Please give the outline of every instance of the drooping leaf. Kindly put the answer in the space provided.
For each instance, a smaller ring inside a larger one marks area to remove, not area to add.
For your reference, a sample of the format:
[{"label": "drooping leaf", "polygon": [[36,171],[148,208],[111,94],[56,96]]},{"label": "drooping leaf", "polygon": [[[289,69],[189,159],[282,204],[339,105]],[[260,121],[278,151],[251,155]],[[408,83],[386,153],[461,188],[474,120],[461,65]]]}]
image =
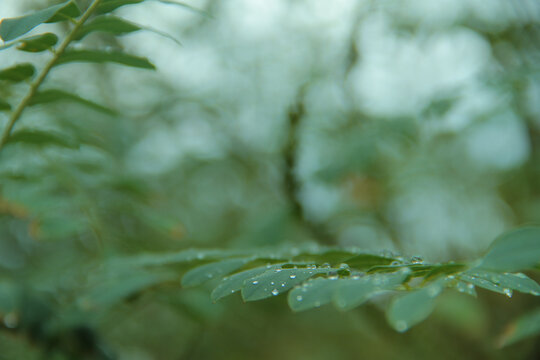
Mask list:
[{"label": "drooping leaf", "polygon": [[297,285],[318,274],[325,274],[338,269],[325,268],[313,266],[309,266],[305,268],[280,268],[269,270],[262,274],[251,279],[250,281],[246,283],[242,289],[242,296],[245,301],[254,301],[278,295],[287,291]]},{"label": "drooping leaf", "polygon": [[262,274],[267,271],[281,267],[277,264],[275,265],[259,267],[240,272],[227,277],[222,279],[218,286],[212,291],[211,295],[211,299],[215,302],[224,297],[232,294],[242,289],[242,288],[246,282],[255,277]]},{"label": "drooping leaf", "polygon": [[404,282],[410,274],[410,270],[408,268],[404,268],[396,272],[390,273],[378,273],[364,276],[352,277],[348,279],[344,279],[337,290],[334,301],[337,307],[343,310],[349,310],[360,305],[376,294],[390,290],[393,290]]},{"label": "drooping leaf", "polygon": [[504,347],[515,343],[524,339],[540,335],[540,308],[538,308],[521,316],[515,321],[509,324],[504,332],[499,339],[498,343],[499,347]]},{"label": "drooping leaf", "polygon": [[63,135],[55,132],[39,130],[35,129],[25,129],[23,130],[19,130],[13,133],[8,139],[6,143],[9,144],[21,143],[26,144],[37,146],[47,146],[51,145],[75,149],[79,146],[70,139]]},{"label": "drooping leaf", "polygon": [[129,33],[137,31],[141,29],[141,27],[133,23],[118,17],[110,15],[105,16],[100,16],[96,18],[92,21],[82,27],[77,33],[75,37],[76,40],[80,40],[87,35],[92,32],[105,32],[110,33],[116,35],[120,35]]},{"label": "drooping leaf", "polygon": [[0,80],[3,80],[13,82],[20,82],[30,78],[35,74],[35,67],[31,64],[27,63],[23,63],[1,70],[0,71]]},{"label": "drooping leaf", "polygon": [[11,106],[9,103],[2,99],[0,99],[0,111],[10,111],[12,107]]},{"label": "drooping leaf", "polygon": [[322,306],[331,302],[334,296],[334,294],[341,284],[347,280],[336,277],[330,278],[319,278],[311,279],[290,291],[288,295],[288,304],[293,311],[303,311]]},{"label": "drooping leaf", "polygon": [[40,91],[35,94],[29,104],[31,106],[61,101],[72,101],[96,110],[109,114],[114,115],[116,112],[108,108],[98,104],[94,102],[80,97],[76,95],[62,90],[54,89]]},{"label": "drooping leaf", "polygon": [[207,281],[220,276],[224,276],[244,266],[247,262],[251,261],[251,258],[236,258],[234,259],[228,259],[199,266],[187,272],[182,279],[182,286],[186,287],[199,285]]},{"label": "drooping leaf", "polygon": [[23,35],[42,23],[49,22],[56,22],[79,16],[81,12],[76,3],[71,0],[52,6],[42,10],[36,11],[30,14],[19,17],[2,19],[0,23],[0,37],[5,41],[9,41],[17,38]]},{"label": "drooping leaf", "polygon": [[420,322],[429,316],[435,305],[435,300],[442,290],[442,285],[438,282],[434,282],[425,287],[398,297],[394,298],[386,314],[388,321],[393,328],[399,332],[403,332]]},{"label": "drooping leaf", "polygon": [[96,10],[96,13],[101,14],[108,13],[122,6],[136,4],[141,3],[146,0],[103,0]]},{"label": "drooping leaf", "polygon": [[517,271],[535,267],[540,263],[540,227],[526,227],[511,231],[497,238],[491,245],[479,266],[480,267],[488,270],[503,271]]},{"label": "drooping leaf", "polygon": [[67,63],[76,62],[104,63],[111,62],[133,67],[154,70],[156,67],[145,58],[139,57],[121,52],[112,52],[96,50],[69,50],[60,56],[55,65],[59,65]]},{"label": "drooping leaf", "polygon": [[19,46],[17,46],[17,49],[27,52],[39,52],[47,50],[53,47],[58,42],[58,38],[55,34],[51,33],[42,34],[26,38],[21,40]]}]

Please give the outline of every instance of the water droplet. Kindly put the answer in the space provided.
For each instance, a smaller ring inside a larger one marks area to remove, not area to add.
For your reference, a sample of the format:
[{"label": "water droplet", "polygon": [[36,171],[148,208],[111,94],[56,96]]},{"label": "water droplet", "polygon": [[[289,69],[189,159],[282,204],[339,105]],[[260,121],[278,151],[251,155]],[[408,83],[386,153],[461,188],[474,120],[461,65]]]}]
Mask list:
[{"label": "water droplet", "polygon": [[473,289],[474,291],[475,287],[474,285],[469,283],[468,285],[467,283],[467,288],[472,291]]},{"label": "water droplet", "polygon": [[274,285],[275,285],[275,282],[273,281],[269,284]]},{"label": "water droplet", "polygon": [[300,295],[296,296],[296,298],[297,301],[302,301],[303,299],[304,298]]},{"label": "water droplet", "polygon": [[260,282],[256,280],[252,281],[253,286],[254,285],[256,285]]},{"label": "water droplet", "polygon": [[283,270],[279,268],[274,271],[277,273],[278,273],[282,271]]},{"label": "water droplet", "polygon": [[507,297],[512,297],[513,293],[513,291],[511,289],[505,288],[504,287],[503,292]]},{"label": "water droplet", "polygon": [[416,264],[420,264],[424,262],[423,258],[419,256],[415,256],[411,257],[411,263]]},{"label": "water droplet", "polygon": [[290,279],[295,279],[296,277],[296,275],[294,274],[292,274],[290,275],[289,276]]},{"label": "water droplet", "polygon": [[391,265],[394,266],[400,265],[400,262],[398,261],[392,261]]},{"label": "water droplet", "polygon": [[339,266],[340,269],[348,269],[349,267],[349,265],[345,263],[341,263]]},{"label": "water droplet", "polygon": [[326,269],[331,267],[332,266],[328,263],[323,263],[321,267]]},{"label": "water droplet", "polygon": [[407,330],[407,323],[404,321],[400,320],[395,323],[395,329],[399,332],[403,332]]},{"label": "water droplet", "polygon": [[273,296],[277,296],[279,293],[280,292],[276,289],[273,289],[271,292]]},{"label": "water droplet", "polygon": [[338,275],[337,274],[333,275],[335,274],[328,276],[328,279],[332,280],[336,280],[338,279]]},{"label": "water droplet", "polygon": [[455,276],[454,275],[450,275],[446,277],[451,280],[455,279]]},{"label": "water droplet", "polygon": [[285,287],[285,283],[281,283],[281,287]]}]

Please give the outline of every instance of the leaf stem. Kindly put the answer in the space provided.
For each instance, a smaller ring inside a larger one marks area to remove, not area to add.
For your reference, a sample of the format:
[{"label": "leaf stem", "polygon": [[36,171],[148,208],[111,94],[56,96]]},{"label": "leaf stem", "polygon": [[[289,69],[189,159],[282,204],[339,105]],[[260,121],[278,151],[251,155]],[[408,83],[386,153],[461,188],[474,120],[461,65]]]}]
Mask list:
[{"label": "leaf stem", "polygon": [[11,115],[7,125],[2,134],[0,141],[0,153],[6,144],[15,124],[20,118],[23,112],[30,102],[36,93],[38,89],[44,81],[53,67],[69,45],[74,39],[75,35],[96,9],[102,0],[94,0],[84,13],[79,20],[76,21],[75,25],[71,31],[60,45],[49,62],[44,67],[34,82],[30,86],[28,92]]}]

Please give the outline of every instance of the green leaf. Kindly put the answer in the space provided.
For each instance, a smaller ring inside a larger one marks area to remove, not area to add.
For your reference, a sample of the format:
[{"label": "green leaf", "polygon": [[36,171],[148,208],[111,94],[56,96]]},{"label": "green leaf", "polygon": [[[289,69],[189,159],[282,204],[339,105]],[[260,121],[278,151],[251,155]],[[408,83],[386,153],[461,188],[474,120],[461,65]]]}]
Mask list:
[{"label": "green leaf", "polygon": [[35,94],[29,104],[31,106],[50,103],[60,101],[72,101],[96,110],[112,115],[117,113],[115,111],[91,101],[87,100],[76,95],[67,92],[62,90],[52,89],[41,91]]},{"label": "green leaf", "polygon": [[103,0],[101,4],[97,7],[96,13],[101,14],[108,13],[122,6],[141,3],[145,0]]},{"label": "green leaf", "polygon": [[146,58],[139,57],[120,52],[111,52],[96,50],[69,50],[60,56],[55,65],[60,65],[65,63],[78,62],[103,63],[111,62],[134,67],[154,70],[155,66],[149,62]]},{"label": "green leaf", "polygon": [[22,51],[29,52],[39,52],[47,50],[53,47],[58,42],[58,38],[55,34],[51,33],[42,34],[26,38],[20,41],[20,45],[16,48]]},{"label": "green leaf", "polygon": [[0,99],[0,111],[10,111],[12,107],[11,106],[9,103],[2,99]]},{"label": "green leaf", "polygon": [[247,270],[232,275],[228,277],[223,278],[219,284],[212,292],[211,297],[212,301],[216,302],[222,298],[232,294],[242,289],[246,282],[255,277],[262,274],[267,271],[273,269],[279,268],[281,266],[277,264],[267,267],[265,266]]},{"label": "green leaf", "polygon": [[371,254],[360,254],[356,256],[349,259],[345,261],[350,267],[362,270],[371,268],[375,266],[389,265],[390,264],[397,260],[396,259],[384,256],[377,255]]},{"label": "green leaf", "polygon": [[285,292],[308,279],[318,274],[325,274],[331,271],[335,271],[338,269],[326,268],[318,268],[315,266],[309,266],[305,268],[280,268],[269,270],[262,274],[251,279],[242,289],[242,296],[245,301],[253,301],[262,299],[277,295]]},{"label": "green leaf", "polygon": [[355,276],[351,278],[343,280],[335,295],[335,305],[342,310],[349,310],[358,306],[365,302],[375,295],[389,290],[393,290],[404,282],[408,277],[411,271],[407,268],[404,268],[396,272],[390,273],[378,273],[359,277]]},{"label": "green leaf", "polygon": [[300,286],[294,288],[288,295],[288,304],[293,311],[303,311],[322,306],[332,301],[334,294],[341,284],[347,280],[336,277],[331,278],[317,278],[309,280]]},{"label": "green leaf", "polygon": [[540,307],[521,316],[515,321],[508,325],[505,332],[500,336],[498,343],[499,347],[504,347],[515,343],[524,339],[540,335]]},{"label": "green leaf", "polygon": [[156,0],[164,4],[175,5],[186,9],[209,18],[211,17],[208,12],[201,10],[183,2],[168,0]]},{"label": "green leaf", "polygon": [[387,319],[392,327],[399,332],[403,332],[425,319],[432,312],[435,305],[435,300],[442,290],[442,286],[438,281],[420,289],[395,298],[391,303],[389,308],[386,313]]},{"label": "green leaf", "polygon": [[71,0],[65,2],[24,16],[13,18],[4,18],[0,23],[0,37],[5,41],[9,41],[23,35],[42,23],[49,22],[56,22],[65,20],[71,17],[75,17],[80,15],[80,10],[76,4]]},{"label": "green leaf", "polygon": [[540,227],[526,227],[511,231],[497,238],[491,245],[479,266],[485,269],[499,271],[517,271],[535,267],[540,263]]},{"label": "green leaf", "polygon": [[234,259],[230,259],[214,262],[197,267],[187,272],[182,279],[182,286],[186,287],[199,285],[211,279],[226,275],[242,267],[248,262],[252,260],[252,258],[236,258]]},{"label": "green leaf", "polygon": [[79,40],[81,39],[90,33],[96,31],[103,32],[107,32],[116,35],[120,35],[129,33],[140,30],[142,28],[135,24],[118,17],[110,15],[106,16],[101,16],[96,18],[91,22],[83,26],[77,33],[74,40]]},{"label": "green leaf", "polygon": [[20,82],[30,78],[35,74],[35,67],[31,64],[27,63],[23,63],[1,70],[0,71],[0,80],[3,80],[13,82]]},{"label": "green leaf", "polygon": [[521,273],[516,274],[491,272],[477,269],[474,269],[458,276],[463,280],[480,287],[512,297],[512,291],[514,290],[538,296],[540,295],[540,286],[533,280]]},{"label": "green leaf", "polygon": [[20,143],[38,146],[45,146],[52,145],[69,148],[76,148],[79,146],[72,141],[73,140],[67,138],[63,135],[58,133],[48,131],[36,130],[24,129],[26,130],[19,130],[15,132],[8,138],[7,143],[8,144]]}]

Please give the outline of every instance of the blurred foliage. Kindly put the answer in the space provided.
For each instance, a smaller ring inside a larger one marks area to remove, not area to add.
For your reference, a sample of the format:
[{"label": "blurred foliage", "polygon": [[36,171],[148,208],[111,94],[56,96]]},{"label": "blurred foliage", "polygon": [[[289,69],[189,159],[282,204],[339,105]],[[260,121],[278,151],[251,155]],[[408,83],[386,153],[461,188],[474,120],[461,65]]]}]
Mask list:
[{"label": "blurred foliage", "polygon": [[[0,38],[0,132],[15,118],[13,130],[0,152],[0,359],[305,359],[350,358],[535,359],[539,356],[537,283],[540,239],[534,226],[506,233],[506,229],[540,222],[540,4],[536,1],[448,1],[410,0],[400,3],[361,0],[319,1],[144,1],[102,0],[88,21],[77,28],[77,20],[94,1],[2,0]],[[288,297],[274,296],[273,287],[257,287],[263,282],[286,283],[276,294],[290,290]],[[244,300],[269,299],[244,304],[230,292],[241,291]],[[38,85],[32,98],[25,98],[34,83]],[[14,117],[21,103],[24,114]]]}]

